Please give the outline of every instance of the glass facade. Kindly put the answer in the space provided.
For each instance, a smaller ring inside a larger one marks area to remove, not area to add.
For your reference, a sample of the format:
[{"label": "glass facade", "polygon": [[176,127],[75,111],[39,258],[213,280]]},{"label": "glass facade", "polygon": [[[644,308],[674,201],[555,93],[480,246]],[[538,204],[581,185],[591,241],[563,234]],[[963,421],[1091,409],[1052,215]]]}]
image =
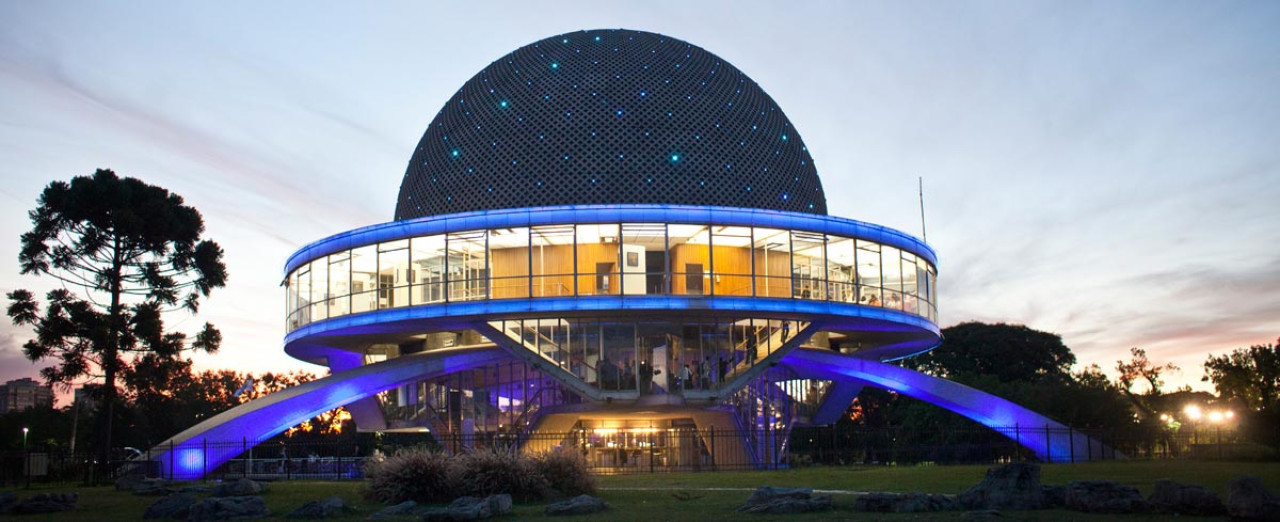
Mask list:
[{"label": "glass facade", "polygon": [[936,320],[936,269],[924,259],[907,251],[863,239],[796,230],[698,224],[622,223],[618,224],[570,224],[468,231],[392,240],[330,254],[297,267],[286,279],[287,330],[292,330],[317,320],[383,309],[469,300],[608,295],[667,295],[744,296],[834,301],[889,308]]}]

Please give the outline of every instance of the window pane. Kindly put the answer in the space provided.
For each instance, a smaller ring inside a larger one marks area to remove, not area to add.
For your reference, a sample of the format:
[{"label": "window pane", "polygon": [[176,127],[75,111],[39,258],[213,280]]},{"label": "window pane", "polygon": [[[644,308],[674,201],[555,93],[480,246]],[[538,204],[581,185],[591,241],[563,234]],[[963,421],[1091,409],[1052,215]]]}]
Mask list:
[{"label": "window pane", "polygon": [[453,301],[477,300],[487,298],[487,278],[488,272],[486,250],[487,231],[481,230],[448,234],[447,240],[448,292],[448,300]]},{"label": "window pane", "polygon": [[793,251],[792,262],[792,271],[793,297],[807,299],[825,299],[825,236],[821,234],[793,231],[791,237]]},{"label": "window pane", "polygon": [[328,274],[327,258],[323,257],[311,262],[311,300],[312,305],[311,320],[319,320],[327,318],[327,299],[328,289],[327,272]]},{"label": "window pane", "polygon": [[311,323],[311,297],[310,293],[311,279],[310,270],[311,264],[301,266],[296,273],[297,298],[296,303],[295,320],[296,326],[302,326]]},{"label": "window pane", "polygon": [[529,264],[530,260],[529,239],[529,229],[524,227],[496,229],[490,231],[489,244],[491,260],[493,298],[521,298],[529,296]]},{"label": "window pane", "polygon": [[854,239],[829,236],[827,247],[827,262],[828,296],[829,300],[844,302],[856,302],[855,274]]},{"label": "window pane", "polygon": [[903,298],[903,310],[910,313],[919,314],[918,308],[917,289],[918,285],[916,259],[915,255],[904,251],[902,254],[902,276]]},{"label": "window pane", "polygon": [[329,256],[329,313],[332,318],[350,313],[350,251],[345,251],[340,253]]},{"label": "window pane", "polygon": [[626,294],[666,294],[666,226],[662,224],[622,224],[622,248],[621,276],[622,291]]},{"label": "window pane", "polygon": [[[379,254],[379,270],[378,281],[379,291],[378,302],[381,309],[407,306],[409,302],[409,258],[408,241],[397,241],[390,244],[384,244],[379,247],[383,250]],[[400,247],[396,249],[387,249],[388,246]]]},{"label": "window pane", "polygon": [[573,276],[574,262],[573,253],[574,229],[573,225],[556,225],[532,228],[530,234],[532,246],[533,293],[534,297],[568,296],[573,294]]},{"label": "window pane", "polygon": [[413,271],[411,279],[414,285],[411,294],[413,304],[424,304],[444,302],[445,240],[443,235],[413,238],[411,242],[411,256]]},{"label": "window pane", "polygon": [[577,247],[578,295],[618,295],[620,282],[618,277],[619,227],[615,224],[591,224],[577,226]]},{"label": "window pane", "polygon": [[884,306],[880,289],[881,281],[880,248],[878,244],[868,241],[856,240],[857,249],[856,253],[859,303],[872,306]]},{"label": "window pane", "polygon": [[715,295],[733,295],[748,296],[752,295],[751,273],[751,227],[713,226],[712,231],[713,261],[712,274]]},{"label": "window pane", "polygon": [[681,295],[705,295],[710,293],[710,283],[709,231],[706,226],[697,225],[673,224],[668,226],[668,240],[672,271],[672,294]]},{"label": "window pane", "polygon": [[360,313],[377,309],[377,252],[376,245],[361,247],[353,250],[351,256],[352,273],[351,278],[351,288],[352,298],[351,303],[352,313]]},{"label": "window pane", "polygon": [[754,228],[753,254],[756,277],[755,289],[757,297],[791,297],[790,241],[789,232],[785,230]]},{"label": "window pane", "polygon": [[882,265],[883,281],[882,286],[885,292],[883,298],[886,307],[898,310],[902,310],[902,296],[901,253],[898,249],[887,246],[882,246]]}]

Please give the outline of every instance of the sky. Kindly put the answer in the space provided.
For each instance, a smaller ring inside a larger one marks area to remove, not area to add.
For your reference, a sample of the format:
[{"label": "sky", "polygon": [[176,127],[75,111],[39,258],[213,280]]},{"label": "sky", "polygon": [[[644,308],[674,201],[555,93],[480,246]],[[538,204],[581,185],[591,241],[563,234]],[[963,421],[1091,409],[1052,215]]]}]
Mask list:
[{"label": "sky", "polygon": [[[823,181],[830,213],[922,235],[918,182],[923,179],[927,240],[938,253],[941,326],[972,320],[1021,324],[1059,334],[1081,362],[1112,370],[1133,346],[1145,349],[1153,361],[1181,366],[1169,385],[1212,389],[1200,380],[1207,355],[1276,341],[1280,334],[1280,35],[1280,2],[1011,2],[588,2],[31,2],[0,0],[0,291],[51,289],[51,279],[20,275],[16,256],[38,194],[48,183],[106,168],[176,191],[205,216],[206,236],[222,245],[231,279],[192,316],[170,316],[168,326],[191,333],[208,320],[223,331],[222,351],[196,357],[199,367],[249,371],[324,370],[284,355],[283,264],[289,255],[307,243],[353,228],[392,220],[399,184],[416,143],[440,107],[471,75],[520,46],[557,34],[585,29],[624,28],[662,33],[701,46],[740,68],[774,98],[803,136]],[[20,354],[30,332],[0,321],[0,380],[37,375],[40,366]]]}]

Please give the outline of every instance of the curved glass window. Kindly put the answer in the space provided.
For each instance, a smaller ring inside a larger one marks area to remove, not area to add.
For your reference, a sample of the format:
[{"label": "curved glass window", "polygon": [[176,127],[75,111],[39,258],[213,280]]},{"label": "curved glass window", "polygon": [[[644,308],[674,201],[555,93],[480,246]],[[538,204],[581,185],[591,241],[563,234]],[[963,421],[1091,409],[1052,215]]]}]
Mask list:
[{"label": "curved glass window", "polygon": [[[936,269],[917,254],[868,240],[805,231],[757,227],[667,223],[611,223],[602,224],[570,224],[463,231],[387,241],[333,253],[302,264],[286,278],[286,324],[289,331],[317,320],[382,309],[470,300],[609,295],[651,295],[736,296],[833,301],[888,308],[937,320]],[[609,354],[615,362],[624,362],[625,354]],[[571,339],[564,342],[566,349],[580,341]]]}]

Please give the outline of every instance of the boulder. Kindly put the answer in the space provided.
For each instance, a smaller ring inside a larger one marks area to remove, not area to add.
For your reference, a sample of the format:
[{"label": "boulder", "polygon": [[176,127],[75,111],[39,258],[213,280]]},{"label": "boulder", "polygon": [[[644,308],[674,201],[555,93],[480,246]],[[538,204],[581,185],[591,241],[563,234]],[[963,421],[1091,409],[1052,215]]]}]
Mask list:
[{"label": "boulder", "polygon": [[1042,508],[1048,509],[1057,508],[1065,507],[1065,487],[1058,485],[1054,485],[1042,484],[1041,489]]},{"label": "boulder", "polygon": [[320,519],[334,517],[338,517],[348,513],[355,512],[354,508],[347,506],[341,497],[333,496],[322,500],[316,500],[307,502],[298,508],[286,515],[286,518],[297,519]]},{"label": "boulder", "polygon": [[190,507],[196,503],[198,499],[195,495],[188,493],[173,493],[159,499],[148,507],[143,515],[143,519],[172,519],[185,520],[188,515]]},{"label": "boulder", "polygon": [[18,502],[13,505],[10,512],[17,514],[32,514],[61,512],[75,509],[78,499],[78,493],[40,493],[29,498]]},{"label": "boulder", "polygon": [[1160,479],[1155,482],[1153,493],[1146,500],[1151,510],[1163,513],[1172,513],[1201,516],[1212,516],[1226,514],[1226,507],[1216,492],[1202,486],[1187,484],[1181,484],[1169,479]]},{"label": "boulder", "polygon": [[1275,521],[1280,520],[1280,499],[1265,488],[1258,477],[1249,475],[1245,475],[1234,478],[1230,482],[1228,488],[1227,511],[1232,518]]},{"label": "boulder", "polygon": [[1016,462],[990,468],[981,482],[958,495],[957,500],[964,507],[971,510],[990,510],[994,509],[1021,510],[1040,509],[1043,505],[1043,495],[1040,477],[1040,465],[1032,463]]},{"label": "boulder", "polygon": [[995,520],[1003,518],[1003,514],[997,510],[976,510],[964,512],[961,516],[961,521],[975,521],[973,522]]},{"label": "boulder", "polygon": [[957,509],[959,505],[953,498],[946,495],[936,494],[914,493],[872,493],[858,496],[854,502],[854,511],[890,513],[910,513],[944,511]]},{"label": "boulder", "polygon": [[0,491],[0,513],[6,513],[17,503],[18,499],[17,494],[11,491]]},{"label": "boulder", "polygon": [[246,478],[242,478],[231,482],[224,482],[216,486],[212,491],[212,495],[216,497],[224,497],[243,496],[258,495],[267,491],[268,487],[265,483],[257,482]]},{"label": "boulder", "polygon": [[745,504],[736,510],[751,513],[784,514],[812,512],[831,509],[831,496],[825,496],[813,497],[811,489],[793,488],[777,488],[765,486],[757,489],[750,495]]},{"label": "boulder", "polygon": [[545,514],[549,516],[560,516],[590,514],[604,511],[610,508],[606,502],[599,498],[584,494],[568,500],[551,504],[545,508]]},{"label": "boulder", "polygon": [[423,511],[423,520],[427,522],[438,522],[464,521],[488,519],[492,517],[510,514],[512,509],[512,500],[510,494],[500,494],[479,498],[469,496],[456,499],[447,506],[442,508],[434,508]]},{"label": "boulder", "polygon": [[418,504],[414,501],[410,500],[391,506],[387,507],[372,514],[368,518],[374,520],[400,516],[407,516],[415,513],[418,508]]},{"label": "boulder", "polygon": [[1134,513],[1147,511],[1148,507],[1146,502],[1135,487],[1120,484],[1112,481],[1100,480],[1070,482],[1065,485],[1065,507],[1072,510],[1091,513]]},{"label": "boulder", "polygon": [[227,497],[215,497],[207,498],[190,506],[187,521],[192,522],[200,522],[220,520],[260,518],[270,515],[264,500],[259,496],[231,496]]}]

